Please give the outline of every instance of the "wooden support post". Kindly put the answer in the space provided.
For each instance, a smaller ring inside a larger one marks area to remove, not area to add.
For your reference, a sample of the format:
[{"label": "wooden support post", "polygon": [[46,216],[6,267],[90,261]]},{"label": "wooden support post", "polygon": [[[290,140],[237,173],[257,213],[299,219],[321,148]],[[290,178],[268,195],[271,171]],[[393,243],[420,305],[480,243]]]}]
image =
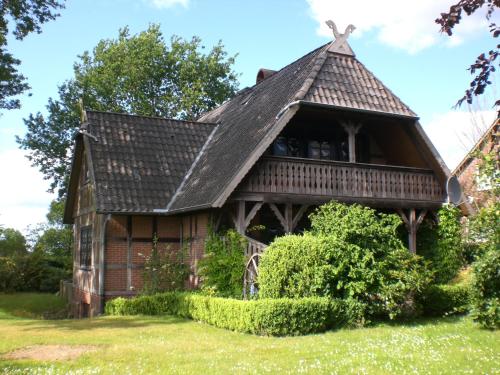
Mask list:
[{"label": "wooden support post", "polygon": [[349,157],[349,162],[354,163],[356,162],[356,135],[361,127],[363,125],[361,124],[355,124],[351,122],[346,122],[348,123],[343,122],[345,123],[341,123],[348,135]]},{"label": "wooden support post", "polygon": [[235,227],[237,232],[242,235],[245,235],[245,201],[242,200],[237,202],[237,206],[236,223]]},{"label": "wooden support post", "polygon": [[126,271],[127,269],[126,290],[130,292],[132,285],[132,245],[133,247],[132,240],[132,216],[128,216],[127,219],[127,253],[126,262],[127,266]]},{"label": "wooden support post", "polygon": [[283,215],[282,213],[276,204],[268,203],[271,209],[277,217],[285,232],[286,233],[293,233],[293,232],[299,221],[308,207],[307,205],[302,205],[294,217],[293,214],[293,207],[292,203],[286,203],[284,207],[285,210]]},{"label": "wooden support post", "polygon": [[237,202],[237,209],[236,216],[232,215],[231,216],[235,225],[236,231],[242,235],[245,235],[247,227],[248,227],[251,221],[255,216],[262,206],[263,202],[256,202],[250,211],[246,216],[246,202],[242,200]]},{"label": "wooden support post", "polygon": [[409,239],[409,249],[411,253],[416,254],[416,235],[419,227],[425,217],[427,210],[422,210],[417,217],[415,208],[410,208],[407,216],[404,211],[398,208],[398,212],[402,218],[408,231]]}]

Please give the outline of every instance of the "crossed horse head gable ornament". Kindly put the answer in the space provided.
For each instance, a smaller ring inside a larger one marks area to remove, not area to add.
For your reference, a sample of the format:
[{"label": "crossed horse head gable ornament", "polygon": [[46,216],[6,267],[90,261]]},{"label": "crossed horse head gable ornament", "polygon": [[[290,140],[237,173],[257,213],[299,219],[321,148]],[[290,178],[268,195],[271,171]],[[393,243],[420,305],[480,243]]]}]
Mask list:
[{"label": "crossed horse head gable ornament", "polygon": [[346,27],[345,31],[343,34],[339,32],[336,25],[332,20],[328,20],[326,23],[328,27],[332,30],[335,39],[332,43],[329,49],[330,52],[341,53],[343,54],[354,55],[354,54],[347,42],[349,35],[356,29],[354,25],[350,24]]}]

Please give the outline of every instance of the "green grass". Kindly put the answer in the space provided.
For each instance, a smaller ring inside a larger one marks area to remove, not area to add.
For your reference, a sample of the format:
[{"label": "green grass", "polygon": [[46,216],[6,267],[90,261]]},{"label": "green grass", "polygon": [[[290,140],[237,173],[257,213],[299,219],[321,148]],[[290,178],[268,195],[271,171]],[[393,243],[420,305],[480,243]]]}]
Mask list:
[{"label": "green grass", "polygon": [[29,311],[28,305],[40,313],[40,301],[49,301],[49,295],[0,295],[0,355],[14,349],[37,344],[82,344],[99,346],[99,350],[71,361],[41,362],[22,360],[0,361],[0,373],[11,374],[30,373],[43,374],[155,374],[174,373],[178,374],[269,373],[354,373],[383,374],[393,373],[452,374],[500,374],[500,333],[479,329],[468,317],[454,317],[420,321],[412,324],[380,324],[367,328],[330,332],[318,335],[282,338],[259,337],[231,332],[191,321],[172,317],[105,317],[87,320],[37,320],[12,316],[16,303],[22,302],[24,311]]}]

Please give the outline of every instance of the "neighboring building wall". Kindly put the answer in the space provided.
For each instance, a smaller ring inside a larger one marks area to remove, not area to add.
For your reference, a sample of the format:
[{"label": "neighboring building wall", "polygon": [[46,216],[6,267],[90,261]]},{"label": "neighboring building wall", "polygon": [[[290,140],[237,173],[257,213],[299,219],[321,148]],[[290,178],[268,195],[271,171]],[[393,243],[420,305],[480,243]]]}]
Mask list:
[{"label": "neighboring building wall", "polygon": [[[467,157],[456,170],[454,173],[458,178],[463,189],[465,196],[469,197],[473,197],[472,206],[476,210],[488,203],[492,196],[491,192],[478,186],[478,172],[480,164],[482,161],[476,157]],[[498,124],[496,124],[491,129],[482,143],[478,145],[470,152],[473,152],[478,149],[485,155],[493,151],[498,155],[499,151]]]}]

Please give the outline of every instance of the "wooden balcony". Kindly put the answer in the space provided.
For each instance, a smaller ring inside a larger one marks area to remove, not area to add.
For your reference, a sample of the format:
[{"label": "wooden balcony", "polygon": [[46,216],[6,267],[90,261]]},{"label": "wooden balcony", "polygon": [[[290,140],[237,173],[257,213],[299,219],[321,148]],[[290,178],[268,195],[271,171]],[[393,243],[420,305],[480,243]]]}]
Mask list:
[{"label": "wooden balcony", "polygon": [[350,202],[371,203],[390,206],[404,207],[413,202],[415,207],[441,204],[444,200],[444,190],[432,170],[423,169],[380,165],[285,157],[267,156],[259,162],[244,180],[238,189],[239,196],[270,201],[277,201],[284,197],[286,201],[305,203],[315,201],[319,203],[333,199]]}]

